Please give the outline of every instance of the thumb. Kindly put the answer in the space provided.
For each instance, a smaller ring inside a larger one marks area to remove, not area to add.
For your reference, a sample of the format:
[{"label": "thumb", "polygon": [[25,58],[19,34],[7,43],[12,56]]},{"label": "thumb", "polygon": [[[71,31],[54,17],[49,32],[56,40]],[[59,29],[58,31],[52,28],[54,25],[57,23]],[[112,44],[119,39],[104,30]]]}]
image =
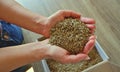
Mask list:
[{"label": "thumb", "polygon": [[69,63],[75,63],[79,62],[83,60],[87,60],[90,59],[88,55],[84,54],[79,54],[75,55],[70,55],[66,57],[66,61]]}]

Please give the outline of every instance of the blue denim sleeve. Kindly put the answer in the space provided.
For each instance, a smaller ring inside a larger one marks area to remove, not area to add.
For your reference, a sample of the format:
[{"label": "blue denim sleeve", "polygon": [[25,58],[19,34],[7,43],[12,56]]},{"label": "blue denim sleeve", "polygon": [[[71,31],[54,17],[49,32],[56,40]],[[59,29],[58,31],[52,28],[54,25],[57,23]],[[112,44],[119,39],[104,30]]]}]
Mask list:
[{"label": "blue denim sleeve", "polygon": [[23,41],[24,40],[21,28],[20,27],[10,23],[0,20],[0,47],[10,46],[17,45],[21,44]]}]

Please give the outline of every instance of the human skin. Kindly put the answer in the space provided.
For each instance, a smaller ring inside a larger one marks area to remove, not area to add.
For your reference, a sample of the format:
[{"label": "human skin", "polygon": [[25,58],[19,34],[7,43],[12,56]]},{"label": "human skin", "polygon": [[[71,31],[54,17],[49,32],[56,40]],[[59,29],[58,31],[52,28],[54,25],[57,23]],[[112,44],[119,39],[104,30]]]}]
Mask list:
[{"label": "human skin", "polygon": [[78,62],[82,60],[85,60],[89,58],[87,54],[88,54],[93,47],[95,43],[95,36],[93,35],[90,37],[88,43],[86,44],[83,52],[76,55],[70,55],[69,52],[60,47],[53,45],[48,44],[49,40],[49,36],[50,36],[49,32],[52,26],[53,26],[58,22],[65,19],[67,17],[72,17],[78,19],[79,19],[86,24],[88,28],[90,28],[92,34],[94,34],[95,27],[94,23],[96,22],[92,19],[90,18],[80,17],[82,16],[78,13],[70,10],[60,10],[55,13],[52,15],[48,17],[45,17],[41,15],[34,13],[23,7],[15,1],[13,0],[0,0],[0,19],[4,20],[17,25],[21,27],[29,30],[36,33],[41,34],[48,38],[48,39],[45,40],[40,42],[35,42],[21,45],[8,47],[2,48],[0,48],[0,72],[8,72],[14,69],[27,64],[44,59],[44,58],[48,58],[53,59],[62,63],[74,63]]}]

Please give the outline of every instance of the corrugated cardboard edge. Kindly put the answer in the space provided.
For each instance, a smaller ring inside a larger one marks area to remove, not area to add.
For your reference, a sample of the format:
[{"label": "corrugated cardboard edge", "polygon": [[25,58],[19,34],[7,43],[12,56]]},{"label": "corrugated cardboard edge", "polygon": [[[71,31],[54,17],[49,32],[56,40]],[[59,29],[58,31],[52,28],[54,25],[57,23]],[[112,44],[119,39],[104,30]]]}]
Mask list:
[{"label": "corrugated cardboard edge", "polygon": [[50,70],[47,64],[46,60],[42,60],[43,68],[44,68],[44,72],[50,72]]},{"label": "corrugated cardboard edge", "polygon": [[36,62],[32,63],[32,65],[34,72],[45,72],[43,66],[43,65],[41,61]]}]

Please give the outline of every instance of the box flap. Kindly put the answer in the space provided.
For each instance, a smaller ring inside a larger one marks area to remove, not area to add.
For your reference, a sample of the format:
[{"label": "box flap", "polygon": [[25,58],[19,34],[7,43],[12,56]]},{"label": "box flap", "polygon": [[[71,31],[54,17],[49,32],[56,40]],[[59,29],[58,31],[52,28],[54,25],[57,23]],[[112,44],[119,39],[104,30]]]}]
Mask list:
[{"label": "box flap", "polygon": [[[82,72],[119,72],[120,71],[120,67],[116,65],[112,64],[108,61],[105,61],[101,63],[96,65],[96,67],[90,68],[87,69]],[[89,69],[89,70],[88,71],[88,69]]]}]

